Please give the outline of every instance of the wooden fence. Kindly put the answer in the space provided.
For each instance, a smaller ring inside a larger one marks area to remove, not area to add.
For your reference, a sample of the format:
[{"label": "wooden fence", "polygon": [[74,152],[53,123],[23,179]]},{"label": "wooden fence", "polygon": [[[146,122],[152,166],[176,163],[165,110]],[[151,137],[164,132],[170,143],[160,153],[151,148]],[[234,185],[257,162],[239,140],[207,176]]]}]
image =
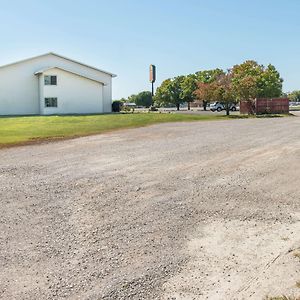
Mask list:
[{"label": "wooden fence", "polygon": [[240,104],[240,113],[243,114],[268,114],[266,113],[275,114],[284,114],[289,113],[289,99],[287,98],[259,98],[252,101],[241,101]]}]

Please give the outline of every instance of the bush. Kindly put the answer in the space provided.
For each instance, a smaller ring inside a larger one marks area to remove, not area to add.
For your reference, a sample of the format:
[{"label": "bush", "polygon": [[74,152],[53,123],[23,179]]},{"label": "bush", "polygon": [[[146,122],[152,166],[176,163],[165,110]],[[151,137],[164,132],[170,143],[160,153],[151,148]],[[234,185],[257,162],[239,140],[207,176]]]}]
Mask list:
[{"label": "bush", "polygon": [[123,105],[122,101],[120,101],[116,100],[118,101],[113,101],[112,106],[112,112],[120,112]]}]

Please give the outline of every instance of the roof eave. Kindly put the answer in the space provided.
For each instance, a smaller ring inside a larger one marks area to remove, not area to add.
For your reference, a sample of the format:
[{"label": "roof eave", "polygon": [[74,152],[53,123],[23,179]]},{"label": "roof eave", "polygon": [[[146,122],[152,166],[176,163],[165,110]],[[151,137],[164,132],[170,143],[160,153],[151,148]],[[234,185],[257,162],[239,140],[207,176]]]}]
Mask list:
[{"label": "roof eave", "polygon": [[40,75],[44,73],[49,70],[54,69],[58,69],[68,73],[75,74],[73,75],[79,76],[83,78],[89,79],[89,80],[97,82],[106,86],[109,84],[104,82],[103,82],[91,77],[86,76],[82,74],[66,69],[59,67],[55,66],[53,67],[49,67],[42,70],[37,71],[33,74],[36,75]]},{"label": "roof eave", "polygon": [[0,68],[8,67],[9,66],[24,62],[29,61],[33,59],[49,55],[53,55],[64,59],[84,66],[109,75],[114,78],[118,76],[117,75],[103,70],[97,68],[83,63],[66,57],[53,52],[49,52],[44,54],[43,54],[25,59],[21,60],[11,63],[0,66]]},{"label": "roof eave", "polygon": [[97,68],[86,64],[76,60],[72,59],[69,58],[62,55],[58,54],[54,52],[50,52],[44,55],[53,55],[76,63],[87,67],[101,72],[109,75],[112,77],[117,77],[117,75],[113,73]]}]

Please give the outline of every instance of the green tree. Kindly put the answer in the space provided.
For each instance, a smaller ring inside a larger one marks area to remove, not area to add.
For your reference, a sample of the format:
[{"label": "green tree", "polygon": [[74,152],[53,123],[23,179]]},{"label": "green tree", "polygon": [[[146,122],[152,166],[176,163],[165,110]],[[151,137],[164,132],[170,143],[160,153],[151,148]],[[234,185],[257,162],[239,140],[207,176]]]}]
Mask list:
[{"label": "green tree", "polygon": [[130,102],[134,102],[137,106],[141,106],[150,107],[152,103],[152,93],[149,91],[143,91],[136,95],[129,96]]},{"label": "green tree", "polygon": [[222,69],[216,68],[217,69],[207,70],[199,71],[195,73],[196,77],[198,82],[207,83],[211,83],[216,80],[219,76],[225,74],[225,73]]},{"label": "green tree", "polygon": [[230,114],[230,107],[231,103],[235,102],[235,96],[232,84],[232,74],[230,70],[225,73],[220,75],[219,75],[215,82],[213,83],[215,86],[215,92],[214,94],[216,102],[218,100],[225,105],[226,112],[226,116]]},{"label": "green tree", "polygon": [[188,103],[188,110],[190,110],[190,103],[194,101],[196,99],[196,95],[195,92],[197,88],[197,78],[195,74],[190,74],[192,75],[187,75],[181,82],[181,97],[183,100],[183,101]]},{"label": "green tree", "polygon": [[[195,73],[197,84],[197,92],[194,94],[199,95],[195,97],[201,101],[202,101],[205,112],[207,108],[207,104],[211,101],[211,89],[212,85],[207,85],[205,84],[210,84],[214,82],[220,76],[225,74],[225,73],[222,69],[216,68],[217,69],[199,71]],[[199,90],[200,89],[203,88],[204,90],[202,94]]]},{"label": "green tree", "polygon": [[203,101],[206,99],[205,101],[217,101],[223,103],[225,106],[227,116],[230,114],[230,104],[235,102],[235,97],[232,85],[232,73],[229,71],[225,72],[216,76],[213,81],[208,82],[204,83],[202,82],[198,83],[198,88],[195,93],[197,96],[197,98]]},{"label": "green tree", "polygon": [[251,101],[258,97],[267,97],[265,98],[279,97],[282,93],[282,83],[283,81],[279,73],[274,66],[270,64],[266,67],[263,66],[254,61],[249,60],[239,65],[235,65],[231,70],[232,76],[232,83],[233,89],[235,94],[239,100],[246,100]]},{"label": "green tree", "polygon": [[163,81],[160,87],[158,87],[154,98],[155,103],[159,106],[168,105],[175,105],[178,111],[180,108],[180,104],[184,103],[186,101],[185,100],[182,96],[182,83],[185,77],[183,76],[179,76],[171,79],[167,79]]},{"label": "green tree", "polygon": [[215,101],[215,91],[216,87],[215,82],[206,83],[200,82],[197,83],[197,88],[195,91],[195,95],[198,100],[202,101],[204,109],[205,110],[208,103],[212,101]]},{"label": "green tree", "polygon": [[283,80],[280,76],[280,74],[273,65],[269,64],[266,68],[263,68],[263,71],[258,80],[258,84],[259,90],[258,97],[265,97],[269,98],[280,97],[282,94],[282,86]]},{"label": "green tree", "polygon": [[131,94],[133,95],[129,96],[125,102],[134,103],[136,103],[136,99],[137,95],[135,94]]},{"label": "green tree", "polygon": [[261,75],[263,71],[263,66],[257,64],[257,62],[249,60],[239,65],[235,65],[232,70],[233,77],[232,80],[233,88],[238,99],[241,100],[248,100],[255,99],[259,93],[258,80]]},{"label": "green tree", "polygon": [[288,97],[290,101],[295,102],[300,102],[300,90],[296,90],[288,94]]},{"label": "green tree", "polygon": [[122,99],[116,99],[112,101],[114,102],[115,101],[119,101],[123,103],[129,101],[125,98],[120,98]]}]

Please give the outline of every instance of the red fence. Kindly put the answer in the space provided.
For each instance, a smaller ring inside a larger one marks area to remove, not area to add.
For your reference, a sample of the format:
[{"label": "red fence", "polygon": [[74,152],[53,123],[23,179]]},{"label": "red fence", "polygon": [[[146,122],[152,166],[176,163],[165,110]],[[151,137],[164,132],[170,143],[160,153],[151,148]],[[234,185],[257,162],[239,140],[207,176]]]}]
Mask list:
[{"label": "red fence", "polygon": [[255,102],[249,101],[240,101],[240,114],[254,114],[256,113],[255,108]]},{"label": "red fence", "polygon": [[255,113],[257,114],[272,113],[276,114],[277,113],[289,113],[289,99],[287,98],[259,98],[254,101],[241,101],[240,104],[240,113],[243,114]]}]

